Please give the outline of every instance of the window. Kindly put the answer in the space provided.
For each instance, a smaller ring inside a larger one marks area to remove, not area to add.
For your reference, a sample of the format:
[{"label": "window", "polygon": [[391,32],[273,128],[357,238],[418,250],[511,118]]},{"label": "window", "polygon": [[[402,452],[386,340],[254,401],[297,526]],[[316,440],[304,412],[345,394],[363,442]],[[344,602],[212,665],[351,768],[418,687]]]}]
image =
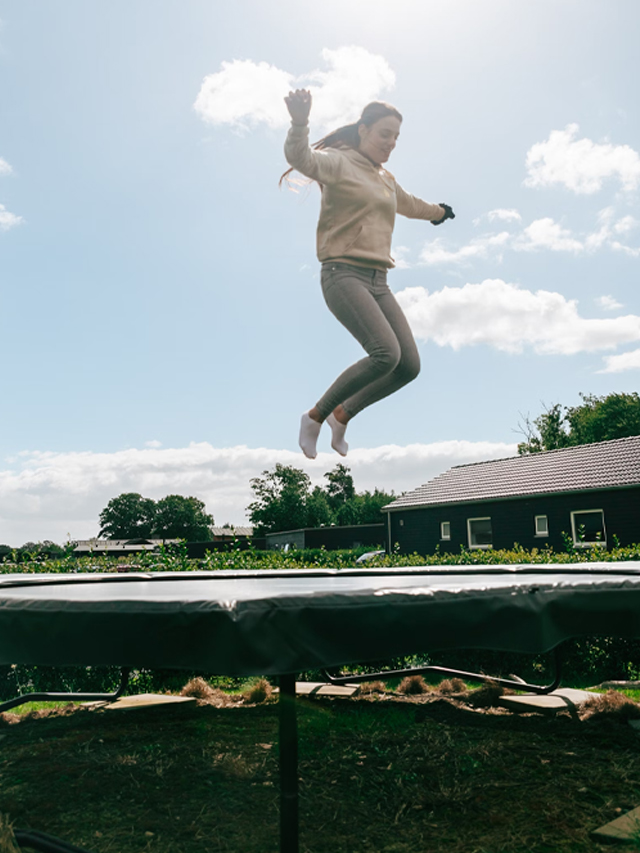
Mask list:
[{"label": "window", "polygon": [[539,515],[535,517],[535,536],[549,536],[548,517],[545,515]]},{"label": "window", "polygon": [[606,533],[604,521],[604,512],[599,508],[598,510],[584,510],[571,512],[571,519],[573,540],[574,544],[579,547],[606,546]]},{"label": "window", "polygon": [[451,538],[450,521],[445,521],[440,523],[440,536],[441,540],[450,540]]},{"label": "window", "polygon": [[487,549],[492,547],[492,533],[491,518],[488,517],[484,518],[467,519],[469,548],[479,548]]}]

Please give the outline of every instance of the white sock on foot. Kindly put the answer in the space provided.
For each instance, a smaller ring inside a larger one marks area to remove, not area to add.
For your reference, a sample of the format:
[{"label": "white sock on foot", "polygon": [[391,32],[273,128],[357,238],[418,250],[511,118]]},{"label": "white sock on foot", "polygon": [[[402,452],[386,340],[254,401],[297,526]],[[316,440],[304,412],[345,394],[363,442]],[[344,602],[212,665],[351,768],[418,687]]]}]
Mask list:
[{"label": "white sock on foot", "polygon": [[312,419],[307,412],[301,416],[301,421],[299,439],[299,445],[306,457],[312,459],[316,458],[317,454],[316,445],[318,437],[322,424]]},{"label": "white sock on foot", "polygon": [[332,412],[327,418],[327,422],[332,430],[332,436],[331,445],[334,450],[342,456],[346,456],[348,451],[348,444],[344,438],[347,425],[339,422]]}]

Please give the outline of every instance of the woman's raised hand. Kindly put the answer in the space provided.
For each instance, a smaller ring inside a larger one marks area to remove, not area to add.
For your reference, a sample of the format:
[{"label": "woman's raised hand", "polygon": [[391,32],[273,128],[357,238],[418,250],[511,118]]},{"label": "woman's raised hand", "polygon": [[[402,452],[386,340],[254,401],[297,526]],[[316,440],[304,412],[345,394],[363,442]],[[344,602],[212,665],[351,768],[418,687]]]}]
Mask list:
[{"label": "woman's raised hand", "polygon": [[298,89],[294,91],[290,91],[288,96],[284,99],[293,123],[302,125],[307,123],[309,117],[312,100],[310,90]]}]

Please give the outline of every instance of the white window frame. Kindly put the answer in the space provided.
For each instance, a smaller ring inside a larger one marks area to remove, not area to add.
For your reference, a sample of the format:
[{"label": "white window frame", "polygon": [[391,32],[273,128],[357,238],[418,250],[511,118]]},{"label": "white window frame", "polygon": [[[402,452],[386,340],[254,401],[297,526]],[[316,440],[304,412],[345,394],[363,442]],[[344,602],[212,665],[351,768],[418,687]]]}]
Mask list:
[{"label": "white window frame", "polygon": [[[472,544],[471,529],[471,523],[478,521],[487,521],[491,522],[491,517],[476,517],[474,518],[468,518],[467,521],[468,545],[469,549],[472,550],[480,549],[487,550],[492,548],[494,544]],[[493,529],[492,531],[492,540],[493,538]]]},{"label": "white window frame", "polygon": [[[451,538],[451,530],[450,521],[444,521],[440,523],[440,539],[443,541],[449,541]],[[447,529],[445,533],[445,531],[445,525]]]},{"label": "white window frame", "polygon": [[[575,547],[585,548],[592,547],[606,547],[607,543],[607,536],[605,523],[604,510],[602,509],[588,509],[582,510],[571,511],[571,522],[573,542]],[[602,519],[603,539],[591,542],[580,541],[577,534],[575,518],[578,515],[584,515],[590,513],[600,513]]]},{"label": "white window frame", "polygon": [[[535,515],[534,519],[535,537],[549,537],[548,515]],[[539,529],[539,520],[544,519],[544,530]]]}]

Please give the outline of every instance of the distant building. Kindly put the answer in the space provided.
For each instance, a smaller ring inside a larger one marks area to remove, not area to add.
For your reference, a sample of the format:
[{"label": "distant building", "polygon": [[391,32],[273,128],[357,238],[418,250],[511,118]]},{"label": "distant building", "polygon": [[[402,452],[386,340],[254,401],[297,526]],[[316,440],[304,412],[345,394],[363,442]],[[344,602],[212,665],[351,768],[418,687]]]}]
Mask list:
[{"label": "distant building", "polygon": [[343,526],[327,526],[315,528],[308,528],[270,533],[265,534],[266,549],[283,549],[288,548],[305,549],[324,548],[331,550],[351,549],[363,546],[378,546],[386,549],[386,529],[384,523]]},{"label": "distant building", "polygon": [[148,539],[144,538],[122,539],[102,539],[95,538],[86,540],[78,540],[74,552],[77,556],[90,555],[104,555],[115,556],[156,551],[163,545],[177,544],[180,540],[176,539]]},{"label": "distant building", "polygon": [[401,553],[433,553],[437,546],[444,552],[459,552],[461,545],[470,549],[511,548],[516,543],[527,549],[551,546],[556,550],[565,550],[565,536],[577,547],[611,547],[615,540],[624,545],[640,542],[640,435],[626,438],[540,453],[454,467],[418,488],[404,494],[386,507],[388,540],[392,545],[398,542]]},{"label": "distant building", "polygon": [[211,528],[212,532],[212,541],[227,542],[232,542],[239,539],[250,539],[253,535],[253,527],[249,526],[240,526],[236,527],[215,527]]},{"label": "distant building", "polygon": [[203,559],[208,551],[246,550],[252,547],[259,549],[264,549],[264,539],[254,537],[253,527],[246,526],[233,527],[212,527],[212,539],[202,542],[187,542],[187,555],[193,559]]}]

